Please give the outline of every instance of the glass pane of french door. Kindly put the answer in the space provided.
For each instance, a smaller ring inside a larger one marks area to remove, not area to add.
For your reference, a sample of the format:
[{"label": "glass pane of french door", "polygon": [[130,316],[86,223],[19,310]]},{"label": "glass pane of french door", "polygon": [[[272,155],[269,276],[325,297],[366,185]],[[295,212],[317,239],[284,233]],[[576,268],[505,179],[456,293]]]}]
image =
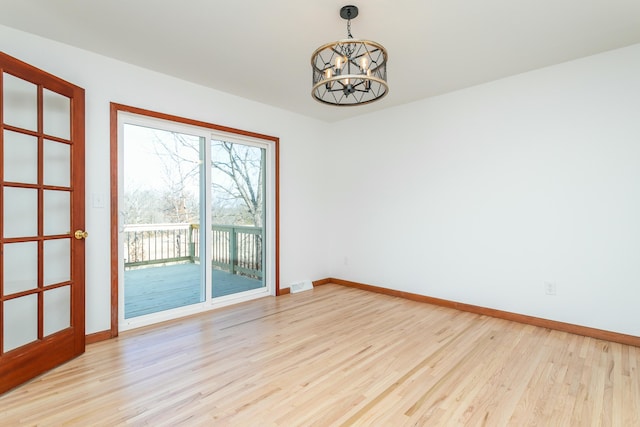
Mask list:
[{"label": "glass pane of french door", "polygon": [[67,97],[7,73],[2,73],[3,92],[2,101],[4,108],[2,136],[2,237],[2,282],[0,300],[2,327],[0,331],[0,355],[47,337],[71,327],[72,299],[71,260],[71,199],[72,195],[71,172],[71,100]]},{"label": "glass pane of french door", "polygon": [[265,287],[265,206],[266,149],[258,146],[220,140],[212,140],[210,145],[211,153],[211,206],[212,240],[210,244],[212,256],[212,292],[213,298]]},{"label": "glass pane of french door", "polygon": [[121,213],[123,223],[124,265],[124,318],[128,319],[202,302],[206,299],[200,259],[201,174],[202,154],[205,141],[203,137],[130,124],[124,124],[124,194]]}]

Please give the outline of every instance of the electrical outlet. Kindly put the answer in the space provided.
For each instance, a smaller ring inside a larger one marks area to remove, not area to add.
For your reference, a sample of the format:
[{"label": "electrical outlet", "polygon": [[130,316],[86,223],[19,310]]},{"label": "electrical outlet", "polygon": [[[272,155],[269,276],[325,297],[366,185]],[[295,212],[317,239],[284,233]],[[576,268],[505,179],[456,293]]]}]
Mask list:
[{"label": "electrical outlet", "polygon": [[544,285],[544,290],[546,295],[552,296],[556,296],[557,294],[557,286],[555,282],[545,282]]}]

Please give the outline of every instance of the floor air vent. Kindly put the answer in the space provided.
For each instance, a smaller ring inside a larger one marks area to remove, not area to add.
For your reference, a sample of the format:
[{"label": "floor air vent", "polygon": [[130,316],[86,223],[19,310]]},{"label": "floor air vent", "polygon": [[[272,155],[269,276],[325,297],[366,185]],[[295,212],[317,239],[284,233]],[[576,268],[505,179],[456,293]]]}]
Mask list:
[{"label": "floor air vent", "polygon": [[313,285],[311,281],[309,280],[299,281],[301,282],[292,283],[290,286],[290,292],[292,293],[296,293],[313,289]]}]

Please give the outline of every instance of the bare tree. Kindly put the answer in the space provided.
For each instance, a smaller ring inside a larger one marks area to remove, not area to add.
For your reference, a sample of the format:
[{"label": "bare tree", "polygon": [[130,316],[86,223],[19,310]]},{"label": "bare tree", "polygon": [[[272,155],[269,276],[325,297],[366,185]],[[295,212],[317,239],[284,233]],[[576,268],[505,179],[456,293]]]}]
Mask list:
[{"label": "bare tree", "polygon": [[[215,221],[220,224],[239,224],[263,227],[264,179],[264,150],[253,146],[222,141],[212,141],[210,147],[211,152],[212,184],[211,190],[213,198],[212,215]],[[153,155],[158,159],[162,169],[160,175],[164,185],[155,198],[151,195],[144,196],[156,219],[160,211],[167,222],[193,222],[199,215],[199,196],[198,191],[200,175],[201,151],[205,147],[200,138],[178,133],[153,130]],[[135,200],[141,193],[131,194],[131,209],[143,209],[139,200]],[[152,202],[148,198],[159,199]],[[133,210],[130,216],[135,216]]]},{"label": "bare tree", "polygon": [[163,207],[163,199],[153,190],[137,188],[128,188],[124,195],[124,208],[122,211],[122,219],[124,224],[148,224],[166,221],[162,213]]},{"label": "bare tree", "polygon": [[162,167],[162,172],[161,176],[164,183],[164,189],[161,193],[163,201],[163,213],[171,222],[186,223],[194,222],[198,215],[198,194],[194,192],[193,188],[197,188],[199,176],[199,139],[189,138],[183,134],[171,132],[171,139],[154,132],[154,145],[155,153],[161,161]]},{"label": "bare tree", "polygon": [[212,167],[228,178],[225,182],[212,182],[213,190],[218,196],[219,201],[226,201],[231,207],[240,202],[246,210],[246,219],[250,220],[254,226],[259,227],[263,226],[264,174],[264,157],[262,149],[245,145],[222,141],[215,141],[212,146]]}]

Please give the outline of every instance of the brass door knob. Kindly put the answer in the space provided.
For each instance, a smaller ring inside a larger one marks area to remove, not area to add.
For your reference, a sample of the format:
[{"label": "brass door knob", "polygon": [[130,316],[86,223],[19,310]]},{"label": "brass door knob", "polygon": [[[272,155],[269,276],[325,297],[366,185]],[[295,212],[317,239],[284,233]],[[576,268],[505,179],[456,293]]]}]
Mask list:
[{"label": "brass door knob", "polygon": [[88,232],[81,230],[76,230],[74,234],[75,238],[79,240],[86,239],[88,236]]}]

